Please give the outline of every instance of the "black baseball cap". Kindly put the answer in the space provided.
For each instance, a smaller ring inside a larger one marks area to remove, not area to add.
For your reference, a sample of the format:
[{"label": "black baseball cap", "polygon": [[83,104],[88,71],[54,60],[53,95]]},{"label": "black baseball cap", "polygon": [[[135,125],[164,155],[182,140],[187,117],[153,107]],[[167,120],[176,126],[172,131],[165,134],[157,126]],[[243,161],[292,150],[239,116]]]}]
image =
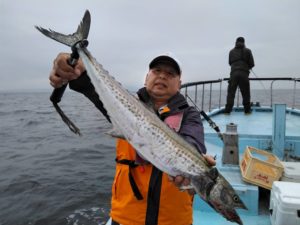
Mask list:
[{"label": "black baseball cap", "polygon": [[178,74],[181,75],[181,71],[182,73],[180,66],[178,62],[175,58],[168,55],[159,55],[152,60],[149,65],[149,69],[151,69],[158,65],[159,64],[165,64],[170,66],[173,67]]}]

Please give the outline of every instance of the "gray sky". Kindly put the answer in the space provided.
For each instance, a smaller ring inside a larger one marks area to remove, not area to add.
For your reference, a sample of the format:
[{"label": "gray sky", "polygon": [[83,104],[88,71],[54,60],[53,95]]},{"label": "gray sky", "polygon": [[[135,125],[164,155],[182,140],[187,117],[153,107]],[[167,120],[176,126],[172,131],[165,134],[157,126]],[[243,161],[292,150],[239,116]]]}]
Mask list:
[{"label": "gray sky", "polygon": [[236,0],[125,0],[25,0],[0,0],[0,24],[1,30],[0,41],[1,45],[0,64],[1,74],[0,91],[52,89],[49,84],[48,77],[54,57],[60,52],[70,52],[69,48],[44,36],[34,29],[34,24],[68,34],[75,31],[86,9],[90,10],[92,21],[89,36],[89,44],[88,48],[97,60],[128,89],[135,89],[143,85],[149,62],[156,55],[167,52],[173,52],[181,63],[183,72],[182,83],[203,80],[209,80],[227,77],[230,69],[228,65],[228,52],[234,45],[235,39],[239,36],[244,36],[246,40],[246,46],[252,50],[256,65],[254,70],[258,77],[282,76],[293,77],[300,77],[300,0],[254,0],[250,1]]}]

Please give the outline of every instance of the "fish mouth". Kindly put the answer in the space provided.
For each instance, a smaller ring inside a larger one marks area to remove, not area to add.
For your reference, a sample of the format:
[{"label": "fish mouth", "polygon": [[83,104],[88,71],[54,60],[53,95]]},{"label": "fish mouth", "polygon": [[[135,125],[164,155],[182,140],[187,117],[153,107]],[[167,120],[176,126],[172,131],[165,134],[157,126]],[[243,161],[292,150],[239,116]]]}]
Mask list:
[{"label": "fish mouth", "polygon": [[245,204],[242,204],[242,206],[238,208],[243,209],[248,210],[248,209]]},{"label": "fish mouth", "polygon": [[[221,214],[229,221],[234,222],[240,225],[243,225],[243,223],[241,219],[234,208],[226,208],[225,206],[225,209],[222,205],[218,204],[212,204],[215,210]],[[240,208],[242,207],[237,207]]]},{"label": "fish mouth", "polygon": [[224,214],[226,219],[232,222],[234,222],[240,225],[243,225],[243,223],[241,219],[237,213],[236,210],[232,209],[227,210],[223,211]]}]

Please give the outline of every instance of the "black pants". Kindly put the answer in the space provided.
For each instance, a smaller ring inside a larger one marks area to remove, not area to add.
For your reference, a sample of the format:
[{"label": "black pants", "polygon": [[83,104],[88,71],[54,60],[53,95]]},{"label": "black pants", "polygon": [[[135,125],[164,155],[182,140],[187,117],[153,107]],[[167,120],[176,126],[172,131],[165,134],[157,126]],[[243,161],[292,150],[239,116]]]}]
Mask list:
[{"label": "black pants", "polygon": [[228,81],[227,96],[227,100],[225,108],[225,112],[231,112],[232,108],[233,108],[235,96],[237,88],[238,87],[239,87],[242,95],[243,101],[244,110],[245,112],[249,112],[251,111],[250,98],[250,89],[249,76],[249,72],[240,70],[236,70],[238,71],[232,71],[230,75],[230,80]]}]

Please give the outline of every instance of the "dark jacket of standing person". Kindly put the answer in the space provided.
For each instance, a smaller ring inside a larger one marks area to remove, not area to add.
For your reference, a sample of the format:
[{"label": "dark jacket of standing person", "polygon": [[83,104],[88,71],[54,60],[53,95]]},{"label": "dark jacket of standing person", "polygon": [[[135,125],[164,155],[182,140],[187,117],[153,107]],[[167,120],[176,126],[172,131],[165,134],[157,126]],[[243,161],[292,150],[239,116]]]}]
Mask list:
[{"label": "dark jacket of standing person", "polygon": [[238,38],[234,48],[230,51],[229,56],[229,64],[231,67],[231,71],[242,70],[247,72],[254,67],[254,59],[252,53],[250,49],[245,47],[245,45],[244,38],[240,37],[242,38]]}]

